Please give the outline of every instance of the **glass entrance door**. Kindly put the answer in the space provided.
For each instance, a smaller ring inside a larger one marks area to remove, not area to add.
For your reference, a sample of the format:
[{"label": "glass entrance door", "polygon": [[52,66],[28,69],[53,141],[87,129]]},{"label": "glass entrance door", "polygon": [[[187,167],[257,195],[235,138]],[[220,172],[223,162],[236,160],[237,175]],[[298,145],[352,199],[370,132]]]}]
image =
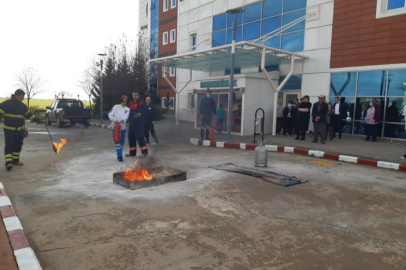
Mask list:
[{"label": "glass entrance door", "polygon": [[283,104],[286,105],[289,100],[290,102],[291,100],[293,103],[295,98],[299,98],[300,97],[300,93],[302,92],[299,91],[283,91]]}]

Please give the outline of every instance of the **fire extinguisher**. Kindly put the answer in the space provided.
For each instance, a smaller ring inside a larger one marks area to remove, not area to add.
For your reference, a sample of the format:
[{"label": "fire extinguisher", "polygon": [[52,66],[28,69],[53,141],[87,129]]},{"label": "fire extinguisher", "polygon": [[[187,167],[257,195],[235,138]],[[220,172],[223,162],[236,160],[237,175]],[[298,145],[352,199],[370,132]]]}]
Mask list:
[{"label": "fire extinguisher", "polygon": [[209,130],[209,138],[210,140],[214,140],[214,134],[215,128],[213,127],[212,126]]},{"label": "fire extinguisher", "polygon": [[117,143],[121,142],[121,126],[118,124],[117,123],[114,127],[114,134],[113,139],[115,143]]}]

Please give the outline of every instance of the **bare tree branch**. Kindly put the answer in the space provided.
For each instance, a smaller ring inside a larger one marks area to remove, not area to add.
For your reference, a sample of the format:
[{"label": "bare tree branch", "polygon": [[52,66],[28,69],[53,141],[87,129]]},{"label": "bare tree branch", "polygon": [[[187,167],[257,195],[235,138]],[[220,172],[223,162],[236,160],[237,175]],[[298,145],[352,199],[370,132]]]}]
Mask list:
[{"label": "bare tree branch", "polygon": [[29,107],[30,99],[32,99],[37,94],[45,92],[43,88],[43,82],[41,78],[36,71],[32,68],[24,68],[20,73],[16,74],[16,78],[17,84],[15,85],[24,91],[25,91],[28,105],[28,109]]},{"label": "bare tree branch", "polygon": [[91,97],[94,91],[95,86],[94,83],[94,78],[93,73],[94,75],[94,70],[91,68],[87,68],[84,72],[82,79],[79,81],[78,85],[85,93],[88,96],[89,100],[89,104],[90,108],[92,108]]}]

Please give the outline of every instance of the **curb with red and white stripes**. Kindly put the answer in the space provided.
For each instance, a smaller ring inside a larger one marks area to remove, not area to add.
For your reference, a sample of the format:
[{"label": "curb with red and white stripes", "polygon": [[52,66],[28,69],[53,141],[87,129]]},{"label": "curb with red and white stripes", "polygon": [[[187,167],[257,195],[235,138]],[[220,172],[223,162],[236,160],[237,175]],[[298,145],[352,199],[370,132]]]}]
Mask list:
[{"label": "curb with red and white stripes", "polygon": [[[277,152],[297,154],[305,155],[337,161],[349,162],[350,163],[369,166],[382,168],[406,172],[406,165],[402,164],[375,160],[345,155],[335,154],[317,150],[312,150],[301,148],[284,146],[272,145],[265,145],[269,152]],[[255,150],[258,144],[253,144],[230,142],[219,142],[207,140],[202,140],[191,138],[190,141],[191,145],[201,146],[234,149],[247,150]]]},{"label": "curb with red and white stripes", "polygon": [[99,124],[89,123],[89,126],[99,127],[100,128],[107,129],[111,129],[111,126],[109,125],[105,125]]},{"label": "curb with red and white stripes", "polygon": [[10,200],[5,191],[3,184],[0,181],[0,211],[2,220],[4,223],[14,254],[19,270],[42,270],[42,269],[36,256],[29,244],[20,221],[16,215]]}]

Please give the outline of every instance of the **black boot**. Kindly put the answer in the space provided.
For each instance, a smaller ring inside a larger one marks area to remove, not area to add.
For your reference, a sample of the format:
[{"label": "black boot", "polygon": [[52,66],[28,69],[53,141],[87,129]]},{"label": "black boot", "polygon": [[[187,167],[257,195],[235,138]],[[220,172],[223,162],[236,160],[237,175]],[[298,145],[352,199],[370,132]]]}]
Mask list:
[{"label": "black boot", "polygon": [[299,139],[301,140],[305,140],[305,135],[304,135]]},{"label": "black boot", "polygon": [[206,140],[209,140],[209,129],[206,129],[206,133],[205,131],[206,135]]},{"label": "black boot", "polygon": [[204,130],[202,129],[201,128],[200,137],[201,135],[201,140],[204,140],[204,136],[203,138],[204,134]]}]

